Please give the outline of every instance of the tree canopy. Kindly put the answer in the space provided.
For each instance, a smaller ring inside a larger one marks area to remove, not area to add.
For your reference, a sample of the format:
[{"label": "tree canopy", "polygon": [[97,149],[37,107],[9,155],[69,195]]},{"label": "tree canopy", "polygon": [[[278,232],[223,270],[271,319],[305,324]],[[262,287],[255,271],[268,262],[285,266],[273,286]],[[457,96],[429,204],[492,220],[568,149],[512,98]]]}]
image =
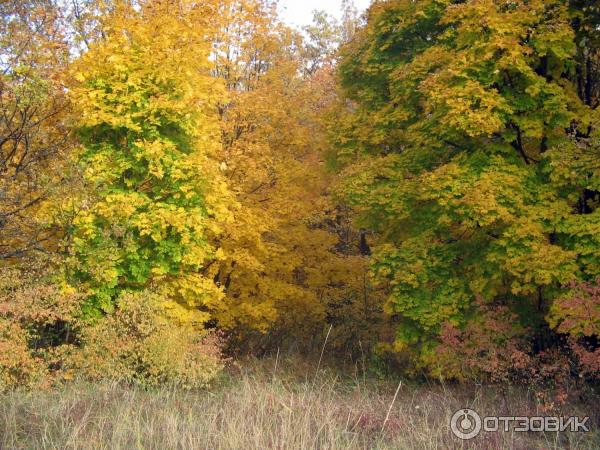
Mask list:
[{"label": "tree canopy", "polygon": [[600,375],[600,208],[600,6],[592,0],[376,0],[362,17],[348,0],[338,20],[316,10],[313,23],[297,30],[280,21],[276,0],[33,0],[0,5],[0,264],[0,344],[14,350],[0,366],[0,383],[15,385],[80,373],[94,380],[106,373],[151,386],[174,379],[188,386],[201,386],[221,369],[220,350],[264,354],[285,348],[315,354],[325,340],[339,355],[410,374],[460,380],[544,380],[575,375],[592,379]]}]

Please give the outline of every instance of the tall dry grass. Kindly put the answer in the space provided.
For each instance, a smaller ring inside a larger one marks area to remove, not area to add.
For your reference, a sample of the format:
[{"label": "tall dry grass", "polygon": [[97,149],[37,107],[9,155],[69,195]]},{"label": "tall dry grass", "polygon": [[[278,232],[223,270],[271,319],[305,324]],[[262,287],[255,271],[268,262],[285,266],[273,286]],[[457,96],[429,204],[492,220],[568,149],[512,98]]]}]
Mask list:
[{"label": "tall dry grass", "polygon": [[75,383],[57,391],[9,393],[0,398],[0,445],[6,449],[232,449],[240,450],[289,449],[528,449],[600,449],[597,403],[592,400],[563,407],[561,412],[568,414],[591,415],[595,431],[589,434],[542,434],[500,433],[485,435],[473,441],[462,442],[452,436],[449,426],[450,417],[459,408],[470,407],[484,414],[524,415],[542,413],[542,406],[532,391],[456,387],[399,385],[398,380],[376,381],[364,376],[341,378],[334,370],[322,369],[315,375],[315,364],[289,364],[284,361],[238,364],[211,389],[194,392],[184,392],[173,389],[147,390],[115,384],[91,385]]}]

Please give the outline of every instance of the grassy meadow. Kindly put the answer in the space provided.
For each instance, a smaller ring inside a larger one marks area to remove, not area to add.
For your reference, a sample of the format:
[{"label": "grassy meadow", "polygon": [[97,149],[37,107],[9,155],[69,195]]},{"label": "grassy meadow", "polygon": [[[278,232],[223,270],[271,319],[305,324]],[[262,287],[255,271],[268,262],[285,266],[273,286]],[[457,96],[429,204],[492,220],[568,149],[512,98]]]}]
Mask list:
[{"label": "grassy meadow", "polygon": [[539,395],[531,390],[474,386],[435,385],[406,383],[398,379],[379,379],[359,369],[342,371],[338,368],[321,367],[317,373],[317,362],[274,359],[232,362],[227,371],[211,388],[194,392],[171,389],[145,390],[116,383],[96,385],[76,383],[42,393],[13,392],[4,395],[0,404],[0,446],[4,449],[213,449],[249,450],[278,449],[514,449],[600,449],[598,398],[583,398],[580,404],[569,403],[568,407],[553,405],[552,414],[589,416],[594,428],[589,434],[563,433],[487,433],[471,441],[460,441],[452,435],[449,424],[453,412],[467,406],[484,415],[547,415],[550,411]]}]

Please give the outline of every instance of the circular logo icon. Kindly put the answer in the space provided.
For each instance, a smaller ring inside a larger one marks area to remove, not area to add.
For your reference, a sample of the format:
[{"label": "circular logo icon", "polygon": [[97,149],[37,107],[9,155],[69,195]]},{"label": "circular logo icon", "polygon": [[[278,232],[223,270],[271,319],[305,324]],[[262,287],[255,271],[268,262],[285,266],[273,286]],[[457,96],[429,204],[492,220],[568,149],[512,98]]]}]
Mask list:
[{"label": "circular logo icon", "polygon": [[461,409],[454,414],[451,420],[451,429],[455,436],[463,440],[467,440],[475,438],[481,431],[482,427],[482,420],[478,413],[470,409]]}]

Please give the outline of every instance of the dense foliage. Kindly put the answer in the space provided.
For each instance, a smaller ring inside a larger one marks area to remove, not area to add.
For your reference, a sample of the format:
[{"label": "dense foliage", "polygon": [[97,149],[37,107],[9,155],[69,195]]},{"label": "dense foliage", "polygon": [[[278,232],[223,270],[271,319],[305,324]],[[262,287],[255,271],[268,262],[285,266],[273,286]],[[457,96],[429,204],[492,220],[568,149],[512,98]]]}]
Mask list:
[{"label": "dense foliage", "polygon": [[116,295],[122,290],[143,289],[151,281],[160,284],[165,293],[165,306],[177,319],[202,323],[208,318],[200,312],[210,303],[220,301],[220,293],[212,281],[201,272],[208,262],[220,256],[210,241],[220,232],[220,224],[229,220],[230,197],[214,156],[218,149],[218,124],[216,114],[216,102],[223,93],[221,85],[209,74],[210,43],[194,29],[212,26],[207,18],[210,4],[200,8],[182,1],[177,11],[172,11],[168,2],[149,2],[137,10],[124,4],[103,19],[103,36],[73,65],[75,84],[70,92],[77,117],[76,126],[83,148],[76,158],[91,193],[74,217],[70,231],[72,235],[73,275],[89,284],[90,294],[88,309],[111,312]]},{"label": "dense foliage", "polygon": [[564,296],[567,283],[577,280],[591,282],[599,275],[599,124],[598,7],[593,2],[541,1],[396,1],[379,2],[371,8],[368,24],[345,49],[340,71],[342,87],[351,107],[345,105],[335,133],[339,161],[346,166],[342,194],[359,210],[362,224],[377,231],[381,237],[373,257],[373,268],[376,278],[390,287],[387,309],[401,318],[393,349],[410,354],[416,363],[442,376],[460,376],[439,358],[439,351],[448,352],[444,331],[451,327],[461,331],[486,328],[485,315],[490,308],[508,309],[512,316],[493,315],[502,322],[480,345],[481,354],[515,350],[504,342],[514,336],[527,336],[538,349],[546,348],[557,339],[548,328],[546,315],[553,311],[552,325],[571,316],[568,306],[557,307],[553,301]]},{"label": "dense foliage", "polygon": [[192,388],[206,385],[222,367],[221,346],[232,352],[321,351],[324,339],[339,355],[373,363],[391,362],[395,370],[460,380],[566,382],[575,375],[590,380],[600,375],[600,114],[600,7],[592,0],[538,0],[378,0],[361,19],[350,1],[344,1],[341,22],[316,11],[313,24],[297,31],[280,22],[275,0],[33,0],[1,4],[0,149],[0,387],[45,385],[79,376],[94,380],[110,377],[149,386],[167,383]]}]

